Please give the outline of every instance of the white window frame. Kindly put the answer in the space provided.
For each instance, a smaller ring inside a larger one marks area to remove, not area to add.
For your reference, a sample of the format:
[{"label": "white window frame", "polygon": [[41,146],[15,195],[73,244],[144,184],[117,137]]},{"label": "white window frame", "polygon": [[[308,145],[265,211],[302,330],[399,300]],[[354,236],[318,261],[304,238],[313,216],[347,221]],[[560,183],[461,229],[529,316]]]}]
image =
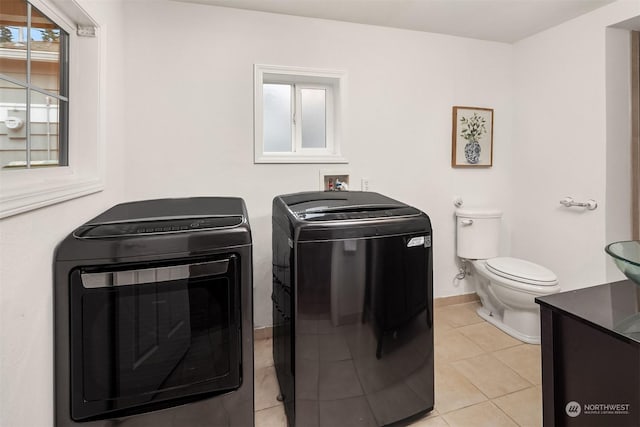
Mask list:
[{"label": "white window frame", "polygon": [[103,85],[104,49],[103,42],[104,32],[97,24],[75,1],[61,0],[27,0],[36,8],[69,34],[69,107],[68,166],[12,170],[0,169],[0,219],[64,201],[104,190],[104,127],[104,112],[102,106],[105,93]]},{"label": "white window frame", "polygon": [[[254,163],[348,163],[342,154],[341,126],[345,108],[346,72],[335,70],[314,69],[310,68],[254,64]],[[294,87],[293,105],[294,123],[292,130],[292,152],[265,152],[263,138],[263,87],[264,83],[274,83],[289,84]],[[300,119],[294,115],[301,110],[301,101],[300,90],[307,89],[326,89],[326,148],[303,148],[301,140],[301,126],[294,124]]]}]

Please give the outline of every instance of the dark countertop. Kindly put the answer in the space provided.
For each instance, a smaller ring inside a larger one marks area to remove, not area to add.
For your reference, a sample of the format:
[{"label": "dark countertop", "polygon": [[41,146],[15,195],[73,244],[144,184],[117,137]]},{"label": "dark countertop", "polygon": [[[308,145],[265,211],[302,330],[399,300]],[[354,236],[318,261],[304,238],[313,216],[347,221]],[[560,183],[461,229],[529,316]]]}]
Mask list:
[{"label": "dark countertop", "polygon": [[603,330],[611,335],[619,336],[624,339],[640,343],[640,287],[629,280],[615,282],[536,298],[536,302],[543,307],[562,312],[577,319],[585,321]]}]

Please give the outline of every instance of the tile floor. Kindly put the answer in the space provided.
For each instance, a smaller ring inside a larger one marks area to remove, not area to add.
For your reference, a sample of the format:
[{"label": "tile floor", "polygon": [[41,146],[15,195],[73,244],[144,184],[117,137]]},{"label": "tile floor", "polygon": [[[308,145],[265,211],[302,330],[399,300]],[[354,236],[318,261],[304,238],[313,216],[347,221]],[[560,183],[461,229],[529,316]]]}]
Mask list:
[{"label": "tile floor", "polygon": [[[540,347],[521,343],[480,318],[475,312],[478,302],[435,308],[435,409],[425,417],[413,423],[411,427],[438,427],[442,426],[461,427],[542,426]],[[255,342],[255,427],[286,427],[286,420],[282,404],[276,400],[278,386],[272,359],[272,339],[262,339]]]}]

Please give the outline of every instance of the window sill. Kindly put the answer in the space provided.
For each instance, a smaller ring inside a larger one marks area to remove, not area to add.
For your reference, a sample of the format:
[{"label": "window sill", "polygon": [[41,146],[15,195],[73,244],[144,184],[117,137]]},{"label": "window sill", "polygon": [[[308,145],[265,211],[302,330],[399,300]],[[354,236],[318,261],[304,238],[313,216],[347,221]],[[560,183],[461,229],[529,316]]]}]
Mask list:
[{"label": "window sill", "polygon": [[105,188],[102,180],[98,178],[90,178],[86,179],[78,178],[68,178],[59,181],[49,182],[43,182],[38,185],[30,185],[27,190],[23,187],[17,188],[6,188],[3,186],[0,196],[0,219],[26,212],[101,191]]},{"label": "window sill", "polygon": [[335,155],[306,155],[296,155],[279,154],[275,155],[257,155],[255,158],[254,163],[259,164],[344,164],[349,163],[347,159],[341,156]]}]

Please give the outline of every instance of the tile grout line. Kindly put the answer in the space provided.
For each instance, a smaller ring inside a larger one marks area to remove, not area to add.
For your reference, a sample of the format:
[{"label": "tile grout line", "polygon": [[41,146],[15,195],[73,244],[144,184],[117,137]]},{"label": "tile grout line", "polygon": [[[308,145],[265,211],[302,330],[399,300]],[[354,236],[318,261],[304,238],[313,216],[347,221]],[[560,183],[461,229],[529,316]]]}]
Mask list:
[{"label": "tile grout line", "polygon": [[[486,352],[482,354],[474,357],[478,357],[480,356],[487,355],[491,356],[498,362],[526,383],[530,385],[529,386],[500,395],[492,398],[488,396],[481,390],[479,386],[474,383],[474,381],[450,363],[451,367],[464,377],[472,384],[477,388],[490,400],[501,397],[506,395],[524,390],[536,386],[533,384],[525,378],[524,378],[509,366],[501,361],[491,353]],[[471,358],[461,359],[451,363],[455,363],[464,360],[470,360]]]},{"label": "tile grout line", "polygon": [[[455,326],[448,322],[443,317],[435,321],[448,326],[451,328],[441,333],[447,333],[451,331],[455,331],[472,342],[482,350],[482,353],[475,356],[464,357],[453,361],[442,360],[436,361],[434,358],[434,363],[453,369],[469,382],[485,399],[484,401],[466,405],[460,407],[446,412],[442,412],[438,408],[434,406],[434,410],[437,414],[436,416],[444,425],[451,426],[445,418],[455,412],[478,405],[484,404],[487,402],[505,416],[517,426],[522,426],[518,422],[498,405],[495,400],[531,389],[540,387],[540,384],[533,383],[521,375],[511,367],[497,357],[495,353],[506,350],[515,348],[523,345],[523,343],[519,343],[500,348],[493,350],[485,350],[475,341],[458,330],[465,327],[480,324],[483,320]],[[489,355],[529,386],[527,386],[492,398],[488,396],[470,379],[456,368],[453,363],[471,359],[484,355]],[[438,311],[455,307],[459,309],[472,305],[477,306],[477,301],[453,304],[442,307],[434,307],[434,317],[438,318]],[[282,407],[281,403],[253,412],[256,414],[278,407]],[[261,367],[261,369],[275,366],[272,364]],[[271,337],[263,337],[260,341],[270,338]]]},{"label": "tile grout line", "polygon": [[516,420],[503,410],[502,409],[499,405],[492,401],[491,402],[494,406],[499,411],[503,414],[517,426],[522,427],[521,424],[516,421]]},{"label": "tile grout line", "polygon": [[[508,393],[504,395],[500,396],[495,399],[500,398],[501,398],[525,391],[531,389],[531,388],[536,389],[540,386],[537,385],[532,385],[534,386],[530,387],[520,390]],[[512,419],[513,419],[516,424],[520,426],[522,425],[520,424],[504,410],[498,404],[494,402],[495,405],[500,409],[508,416]]]},{"label": "tile grout line", "polygon": [[[446,420],[443,416],[463,409],[488,402],[517,426],[521,426],[517,421],[500,407],[494,400],[530,389],[538,386],[531,382],[497,357],[494,353],[505,350],[514,348],[522,345],[525,343],[518,343],[494,350],[487,350],[481,346],[477,341],[463,333],[459,329],[479,324],[480,322],[456,326],[452,325],[443,318],[440,320],[452,328],[443,332],[456,331],[479,347],[484,352],[479,355],[462,358],[452,362],[443,362],[460,374],[475,387],[486,400],[482,402],[466,405],[456,409],[441,413],[442,420],[447,424]],[[490,397],[469,378],[457,369],[452,363],[464,360],[468,360],[482,355],[489,355],[523,381],[529,385],[520,389],[509,392],[499,396]]]}]

